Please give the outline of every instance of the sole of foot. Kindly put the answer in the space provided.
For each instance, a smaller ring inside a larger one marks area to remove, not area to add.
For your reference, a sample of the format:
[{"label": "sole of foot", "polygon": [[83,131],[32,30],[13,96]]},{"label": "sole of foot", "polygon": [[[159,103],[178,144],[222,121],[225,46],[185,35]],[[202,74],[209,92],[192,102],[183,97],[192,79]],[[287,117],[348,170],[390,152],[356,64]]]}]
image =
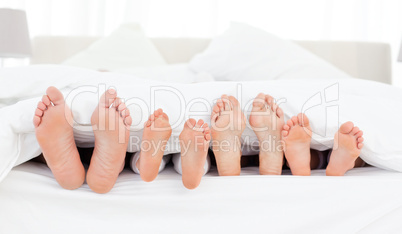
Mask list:
[{"label": "sole of foot", "polygon": [[363,136],[363,132],[351,122],[347,122],[342,124],[339,129],[335,135],[334,140],[334,144],[332,152],[330,156],[330,160],[326,170],[326,176],[343,176],[346,172],[354,167],[355,163],[359,156],[361,150],[364,145],[363,143],[364,139]]},{"label": "sole of foot", "polygon": [[82,163],[75,143],[73,131],[73,118],[71,110],[66,105],[62,94],[56,87],[49,87],[42,99],[38,104],[33,121],[34,123],[36,136],[47,164],[51,170],[57,181],[63,188],[72,190],[78,188],[84,183],[85,177],[85,170]]},{"label": "sole of foot", "polygon": [[216,160],[219,176],[231,176],[240,175],[241,169],[241,157],[242,153],[241,148],[241,136],[246,126],[244,113],[241,110],[241,106],[236,98],[232,96],[222,95],[221,99],[218,99],[212,110],[211,118],[212,130],[211,128],[212,142],[212,147]]},{"label": "sole of foot", "polygon": [[92,115],[91,122],[95,137],[95,146],[88,171],[87,176],[87,182],[89,186],[94,192],[101,193],[108,193],[113,187],[119,174],[122,170],[124,166],[124,162],[129,138],[129,127],[132,123],[132,119],[129,111],[126,106],[117,95],[116,91],[112,89],[108,89],[101,97],[98,105]]},{"label": "sole of foot", "polygon": [[280,175],[282,172],[283,160],[284,158],[281,138],[281,134],[284,124],[284,118],[282,109],[275,103],[274,98],[267,94],[259,93],[253,102],[253,107],[249,118],[249,122],[257,137],[259,142],[259,148],[260,174],[265,175]]},{"label": "sole of foot", "polygon": [[311,173],[310,160],[311,162],[310,146],[312,134],[311,128],[309,124],[309,120],[305,114],[300,113],[296,116],[294,116],[283,126],[282,137],[283,142],[284,146],[284,150],[285,156],[290,168],[293,175],[304,176],[309,176]]},{"label": "sole of foot", "polygon": [[168,116],[164,113],[162,109],[158,109],[151,115],[144,125],[144,130],[142,138],[142,148],[139,159],[136,164],[137,167],[140,172],[140,175],[143,181],[147,182],[151,182],[157,177],[159,169],[164,153],[165,148],[168,141],[171,135],[172,131]]},{"label": "sole of foot", "polygon": [[184,125],[183,131],[181,133],[179,137],[181,148],[182,181],[184,186],[188,189],[194,189],[198,187],[205,172],[204,167],[206,161],[209,145],[211,139],[210,130],[207,123],[202,120],[197,121],[193,119],[188,119]]}]

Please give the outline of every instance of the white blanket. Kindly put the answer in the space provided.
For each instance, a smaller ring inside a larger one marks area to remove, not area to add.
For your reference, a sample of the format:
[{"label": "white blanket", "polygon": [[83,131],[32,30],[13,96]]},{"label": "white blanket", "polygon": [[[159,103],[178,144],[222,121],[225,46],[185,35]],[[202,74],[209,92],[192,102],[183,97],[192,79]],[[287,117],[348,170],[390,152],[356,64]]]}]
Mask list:
[{"label": "white blanket", "polygon": [[[0,109],[0,182],[12,168],[40,154],[40,149],[36,140],[32,120],[36,105],[48,86],[53,85],[61,89],[73,113],[75,122],[74,129],[77,144],[84,147],[93,145],[93,136],[90,117],[97,104],[100,95],[109,87],[114,87],[128,105],[134,121],[131,127],[131,140],[127,151],[133,152],[138,150],[143,124],[153,110],[161,107],[168,114],[173,128],[173,133],[167,150],[172,153],[181,151],[177,139],[185,120],[190,117],[201,118],[208,124],[213,102],[223,94],[233,95],[239,99],[247,116],[251,107],[252,101],[259,92],[270,94],[277,99],[285,113],[285,120],[300,112],[305,112],[310,119],[313,132],[312,148],[322,150],[331,148],[334,134],[342,122],[352,121],[364,131],[365,144],[361,157],[367,162],[378,167],[402,172],[402,146],[399,135],[402,130],[402,111],[399,107],[402,102],[402,93],[400,89],[388,85],[356,79],[336,80],[311,80],[307,79],[248,82],[210,82],[194,84],[178,84],[153,82],[127,75],[111,73],[104,73],[81,69],[58,66],[35,66],[23,68],[0,70],[0,100],[19,100],[30,97],[34,97]],[[252,144],[257,140],[251,129],[247,128],[242,137],[245,143]]]}]

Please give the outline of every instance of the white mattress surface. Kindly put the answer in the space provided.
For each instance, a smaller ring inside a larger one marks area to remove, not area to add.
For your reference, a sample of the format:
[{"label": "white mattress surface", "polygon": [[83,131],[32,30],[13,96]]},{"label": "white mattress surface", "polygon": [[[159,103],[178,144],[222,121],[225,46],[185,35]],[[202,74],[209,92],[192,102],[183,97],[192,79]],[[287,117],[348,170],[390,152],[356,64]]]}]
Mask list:
[{"label": "white mattress surface", "polygon": [[104,195],[93,193],[86,184],[74,191],[63,190],[57,183],[46,165],[32,162],[28,162],[13,169],[0,185],[0,233],[114,233],[130,231],[136,233],[220,233],[224,232],[243,233],[375,233],[387,231],[393,233],[402,231],[400,219],[402,212],[402,173],[387,171],[372,167],[355,169],[349,172],[343,177],[325,177],[325,170],[314,170],[311,177],[298,177],[289,175],[289,171],[285,171],[283,176],[260,176],[256,167],[243,168],[241,177],[218,177],[215,169],[206,175],[197,189],[192,191],[185,189],[182,185],[180,176],[170,167],[163,171],[153,183],[142,182],[138,175],[129,170],[123,171],[112,191]]}]

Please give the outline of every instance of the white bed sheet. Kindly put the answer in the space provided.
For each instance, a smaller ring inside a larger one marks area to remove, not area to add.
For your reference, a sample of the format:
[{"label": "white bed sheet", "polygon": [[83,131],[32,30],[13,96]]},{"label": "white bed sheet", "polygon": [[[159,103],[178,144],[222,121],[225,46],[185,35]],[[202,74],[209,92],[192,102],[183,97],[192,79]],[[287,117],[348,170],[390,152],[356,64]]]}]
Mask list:
[{"label": "white bed sheet", "polygon": [[128,231],[138,233],[227,233],[378,233],[385,230],[390,234],[402,231],[400,219],[402,212],[402,173],[387,171],[372,167],[355,169],[347,173],[346,177],[324,177],[324,170],[313,171],[312,177],[280,176],[258,176],[258,168],[244,168],[240,177],[218,177],[215,169],[206,175],[198,189],[191,191],[185,189],[181,183],[181,177],[170,167],[163,171],[153,183],[142,182],[139,176],[128,170],[123,171],[112,191],[103,195],[93,193],[86,184],[74,191],[64,190],[58,185],[50,171],[44,164],[28,162],[13,169],[0,185],[0,233],[115,233]]}]

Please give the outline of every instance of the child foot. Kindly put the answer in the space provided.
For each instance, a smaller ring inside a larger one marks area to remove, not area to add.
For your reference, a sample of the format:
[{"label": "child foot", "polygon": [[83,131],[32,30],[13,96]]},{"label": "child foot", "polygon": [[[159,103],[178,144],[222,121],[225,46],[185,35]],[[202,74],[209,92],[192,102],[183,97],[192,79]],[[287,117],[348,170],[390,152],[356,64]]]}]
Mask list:
[{"label": "child foot", "polygon": [[249,120],[250,124],[254,131],[258,139],[260,148],[259,158],[260,164],[260,174],[265,175],[279,175],[282,173],[283,159],[283,151],[281,141],[281,133],[284,123],[283,111],[277,105],[274,101],[273,97],[261,93],[254,99],[252,111]]},{"label": "child foot", "polygon": [[326,174],[328,176],[343,176],[347,171],[351,169],[355,166],[355,162],[358,157],[363,146],[363,132],[351,122],[347,122],[342,124],[339,129],[334,138],[334,144],[329,163],[327,167]]},{"label": "child foot", "polygon": [[73,124],[73,119],[71,111],[66,105],[62,94],[56,87],[49,87],[42,99],[38,104],[33,121],[35,126],[36,137],[48,166],[51,170],[59,184],[66,189],[74,189],[78,188],[83,184],[85,177],[85,170],[81,161],[74,139],[72,124]]},{"label": "child foot", "polygon": [[282,137],[284,144],[284,153],[290,168],[293,175],[307,176],[311,174],[310,162],[311,158],[310,151],[310,145],[312,133],[308,118],[305,114],[300,113],[297,117],[295,116],[288,120],[287,124],[283,126]]},{"label": "child foot", "polygon": [[105,193],[111,190],[119,174],[123,169],[129,135],[129,126],[131,125],[132,121],[129,111],[124,103],[118,98],[115,90],[109,89],[101,96],[98,107],[95,110],[91,118],[91,123],[94,131],[95,139],[95,146],[87,176],[87,183],[92,190],[98,193]]},{"label": "child foot", "polygon": [[187,120],[181,133],[179,137],[181,148],[182,176],[183,185],[188,189],[195,189],[200,183],[201,179],[204,174],[204,166],[205,164],[209,146],[209,143],[211,139],[210,130],[207,123],[202,120],[197,121],[192,119]]},{"label": "child foot", "polygon": [[211,130],[213,142],[212,147],[216,160],[219,176],[227,176],[240,175],[241,167],[241,136],[245,128],[245,118],[238,100],[232,96],[223,95],[217,102],[212,111],[211,118],[212,130]]},{"label": "child foot", "polygon": [[144,130],[142,138],[142,148],[139,159],[136,164],[141,176],[142,180],[148,182],[153,181],[157,177],[159,169],[164,153],[167,142],[171,135],[172,131],[171,126],[169,122],[168,116],[164,113],[162,109],[158,109],[150,116],[148,120],[144,125]]}]

